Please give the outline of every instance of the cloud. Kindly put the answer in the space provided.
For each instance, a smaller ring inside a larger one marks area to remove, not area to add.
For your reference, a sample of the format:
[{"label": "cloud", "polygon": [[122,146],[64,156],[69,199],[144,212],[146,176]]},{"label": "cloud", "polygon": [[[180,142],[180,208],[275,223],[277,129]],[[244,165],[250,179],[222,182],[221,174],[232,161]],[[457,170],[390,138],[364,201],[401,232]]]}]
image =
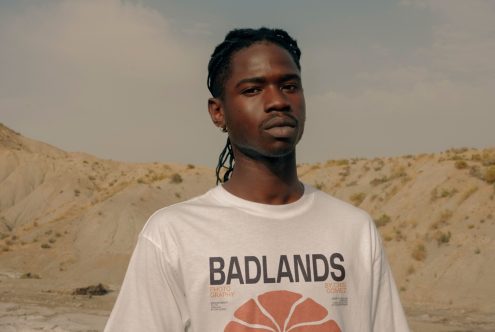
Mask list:
[{"label": "cloud", "polygon": [[[143,4],[143,1],[92,0],[48,0],[35,2],[14,2],[10,7],[2,3],[0,15],[0,121],[30,136],[68,150],[80,150],[109,158],[134,161],[157,160],[213,164],[225,138],[211,124],[206,111],[206,65],[214,45],[220,41],[219,31],[226,31],[230,23],[220,19],[222,12],[213,7],[219,22],[185,24],[189,16],[167,17],[164,7],[159,11]],[[322,160],[334,157],[364,155],[368,156],[433,151],[458,145],[485,146],[493,141],[489,124],[495,122],[493,91],[495,91],[495,4],[489,1],[475,0],[408,0],[393,8],[386,6],[387,12],[404,14],[403,10],[411,11],[411,19],[398,28],[396,19],[376,25],[371,14],[364,22],[356,22],[349,33],[338,24],[326,26],[328,19],[303,25],[307,31],[300,31],[304,53],[303,66],[308,114],[307,127],[299,155],[301,161]],[[415,31],[417,22],[427,26]],[[369,34],[360,34],[368,28]]]},{"label": "cloud", "polygon": [[[418,48],[409,57],[393,59],[387,67],[369,68],[365,71],[355,71],[348,74],[354,76],[355,88],[329,90],[308,97],[308,109],[315,111],[309,113],[306,147],[321,144],[322,139],[328,143],[329,156],[353,156],[349,151],[363,156],[386,155],[440,150],[455,146],[486,146],[494,143],[490,123],[495,123],[495,101],[492,96],[495,87],[495,3],[484,1],[433,0],[429,1],[409,1],[401,3],[413,10],[428,10],[433,18],[431,42]],[[391,56],[385,49],[380,53]],[[319,136],[310,136],[316,131]]]},{"label": "cloud", "polygon": [[471,79],[491,77],[495,74],[495,41],[495,2],[479,0],[466,1],[458,0],[431,0],[429,1],[411,1],[410,5],[415,6],[419,4],[432,12],[436,19],[436,23],[433,28],[434,41],[430,49],[422,50],[425,56],[430,57],[432,66],[437,70],[442,70],[454,73],[468,74]]},{"label": "cloud", "polygon": [[182,38],[159,12],[142,4],[112,0],[90,0],[86,1],[56,1],[38,2],[14,8],[0,15],[0,112],[4,121],[34,134],[33,136],[70,150],[83,150],[102,156],[125,160],[174,160],[199,161],[183,148],[185,144],[195,144],[203,158],[207,152],[205,140],[191,142],[191,133],[205,132],[205,128],[211,128],[211,136],[206,141],[217,139],[207,117],[205,78],[209,50],[202,49]]}]

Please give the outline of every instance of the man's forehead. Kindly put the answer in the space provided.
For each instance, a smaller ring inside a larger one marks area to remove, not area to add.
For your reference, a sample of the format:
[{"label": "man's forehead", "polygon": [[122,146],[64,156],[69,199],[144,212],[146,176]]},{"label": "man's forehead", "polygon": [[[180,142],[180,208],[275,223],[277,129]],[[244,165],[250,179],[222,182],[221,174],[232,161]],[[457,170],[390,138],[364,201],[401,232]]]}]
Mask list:
[{"label": "man's forehead", "polygon": [[297,66],[289,52],[283,48],[273,43],[256,43],[233,54],[231,61],[230,67],[231,76],[262,76],[268,72],[274,71],[283,71],[285,75],[290,74],[299,76],[299,70]]}]

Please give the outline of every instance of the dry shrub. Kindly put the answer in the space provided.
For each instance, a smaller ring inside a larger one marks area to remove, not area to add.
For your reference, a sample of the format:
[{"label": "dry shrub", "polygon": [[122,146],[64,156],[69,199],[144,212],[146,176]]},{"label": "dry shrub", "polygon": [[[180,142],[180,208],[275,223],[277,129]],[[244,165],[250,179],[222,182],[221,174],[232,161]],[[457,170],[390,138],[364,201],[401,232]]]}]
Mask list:
[{"label": "dry shrub", "polygon": [[439,231],[435,233],[434,237],[438,244],[439,245],[445,244],[449,242],[451,238],[451,233],[450,231],[446,232],[447,233]]},{"label": "dry shrub", "polygon": [[179,173],[175,173],[171,175],[170,179],[170,183],[177,184],[182,183],[183,181],[183,179]]},{"label": "dry shrub", "polygon": [[443,198],[449,197],[447,198],[449,198],[455,195],[459,191],[455,188],[453,188],[449,190],[445,189],[442,189],[441,196]]},{"label": "dry shrub", "polygon": [[440,215],[438,219],[435,223],[433,223],[431,227],[434,229],[436,229],[443,225],[447,224],[448,220],[452,217],[453,214],[452,211],[448,210],[444,210]]},{"label": "dry shrub", "polygon": [[358,192],[360,193],[355,193],[350,196],[350,200],[355,206],[359,206],[364,200],[366,198],[366,194],[363,192]]},{"label": "dry shrub", "polygon": [[472,166],[470,169],[470,175],[486,182],[490,184],[495,183],[495,165],[491,165],[483,169],[479,166]]},{"label": "dry shrub", "polygon": [[396,241],[407,240],[407,238],[402,232],[400,229],[395,229],[395,237]]},{"label": "dry shrub", "polygon": [[480,166],[474,165],[476,166],[471,166],[469,173],[472,176],[481,180],[483,180],[483,174]]},{"label": "dry shrub", "polygon": [[151,177],[151,182],[154,182],[164,180],[162,179],[166,178],[166,176],[165,174],[153,174]]},{"label": "dry shrub", "polygon": [[457,169],[465,169],[469,166],[468,165],[464,160],[457,160],[455,163],[456,170]]},{"label": "dry shrub", "polygon": [[481,157],[481,161],[482,165],[487,166],[495,165],[495,151],[491,151],[485,150],[487,151],[484,151]]},{"label": "dry shrub", "polygon": [[375,223],[377,227],[382,227],[388,224],[391,220],[390,216],[389,216],[386,214],[382,214],[379,218],[374,220]]},{"label": "dry shrub", "polygon": [[392,240],[393,239],[392,236],[388,235],[385,235],[384,238],[384,240],[388,242]]},{"label": "dry shrub", "polygon": [[317,170],[321,168],[322,167],[318,164],[315,164],[311,166],[310,169],[311,170]]},{"label": "dry shrub", "polygon": [[418,261],[423,261],[426,259],[427,255],[426,249],[424,245],[425,244],[420,243],[414,248],[411,255],[413,256],[411,257]]},{"label": "dry shrub", "polygon": [[387,176],[383,176],[380,178],[374,178],[374,179],[370,181],[370,183],[372,186],[376,186],[387,182],[390,180]]},{"label": "dry shrub", "polygon": [[350,175],[351,171],[350,166],[345,166],[342,171],[338,173],[342,178],[343,179]]},{"label": "dry shrub", "polygon": [[314,186],[315,188],[319,190],[323,190],[323,189],[325,186],[326,185],[322,182],[315,181]]},{"label": "dry shrub", "polygon": [[471,160],[474,161],[481,161],[481,155],[479,154],[472,154],[471,156]]},{"label": "dry shrub", "polygon": [[346,159],[340,159],[342,160],[337,160],[335,161],[337,166],[345,166],[349,165],[349,161]]},{"label": "dry shrub", "polygon": [[483,179],[487,182],[491,184],[491,183],[495,183],[495,166],[489,166],[485,171],[483,177]]},{"label": "dry shrub", "polygon": [[407,175],[407,174],[404,167],[402,166],[394,166],[392,170],[390,178],[393,179],[401,178],[402,177],[406,177]]},{"label": "dry shrub", "polygon": [[95,295],[99,296],[107,294],[110,291],[109,288],[100,283],[98,283],[100,284],[87,286],[88,287],[77,288],[71,293],[74,295],[87,295],[91,296]]},{"label": "dry shrub", "polygon": [[20,279],[41,279],[41,277],[39,275],[35,273],[28,272],[23,274],[20,277]]},{"label": "dry shrub", "polygon": [[461,154],[468,151],[469,149],[466,147],[462,147],[460,148],[451,148],[446,151],[447,153],[451,153],[457,155],[457,154]]},{"label": "dry shrub", "polygon": [[445,188],[441,189],[440,194],[438,188],[435,188],[431,191],[430,202],[434,202],[435,201],[439,198],[448,198],[452,197],[459,192],[458,191],[456,188],[448,189]]}]

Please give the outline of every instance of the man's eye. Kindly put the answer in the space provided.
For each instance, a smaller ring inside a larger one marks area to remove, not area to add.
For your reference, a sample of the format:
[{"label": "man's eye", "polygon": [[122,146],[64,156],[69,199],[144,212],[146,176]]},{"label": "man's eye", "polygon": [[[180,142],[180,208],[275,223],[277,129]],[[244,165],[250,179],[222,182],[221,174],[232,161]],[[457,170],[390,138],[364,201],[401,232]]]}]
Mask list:
[{"label": "man's eye", "polygon": [[286,84],[282,86],[282,88],[283,90],[291,92],[294,91],[298,90],[299,86],[296,84]]},{"label": "man's eye", "polygon": [[253,87],[245,89],[241,92],[246,95],[250,95],[255,94],[261,91],[261,89],[256,87]]}]

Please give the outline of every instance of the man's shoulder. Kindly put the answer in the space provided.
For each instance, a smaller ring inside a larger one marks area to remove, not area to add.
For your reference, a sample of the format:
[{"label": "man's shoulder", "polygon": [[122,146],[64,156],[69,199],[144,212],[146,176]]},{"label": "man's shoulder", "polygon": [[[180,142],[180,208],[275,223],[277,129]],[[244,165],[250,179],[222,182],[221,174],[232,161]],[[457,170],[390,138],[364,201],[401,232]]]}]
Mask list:
[{"label": "man's shoulder", "polygon": [[316,197],[318,202],[326,206],[330,209],[333,209],[341,213],[345,213],[367,217],[369,216],[367,212],[360,208],[344,200],[333,195],[323,191],[307,185],[306,186],[310,188],[310,191],[314,193]]},{"label": "man's shoulder", "polygon": [[324,213],[337,219],[342,221],[349,222],[365,224],[369,224],[372,220],[370,216],[366,211],[330,194],[320,190],[307,185],[306,187],[309,188],[310,193],[315,194],[315,209],[318,209],[324,211]]},{"label": "man's shoulder", "polygon": [[211,194],[212,189],[202,194],[194,197],[187,200],[163,207],[155,211],[148,219],[143,228],[143,233],[147,233],[156,231],[159,228],[173,227],[176,223],[179,223],[187,216],[203,213],[201,211],[206,209],[210,206],[212,206],[214,201]]}]

